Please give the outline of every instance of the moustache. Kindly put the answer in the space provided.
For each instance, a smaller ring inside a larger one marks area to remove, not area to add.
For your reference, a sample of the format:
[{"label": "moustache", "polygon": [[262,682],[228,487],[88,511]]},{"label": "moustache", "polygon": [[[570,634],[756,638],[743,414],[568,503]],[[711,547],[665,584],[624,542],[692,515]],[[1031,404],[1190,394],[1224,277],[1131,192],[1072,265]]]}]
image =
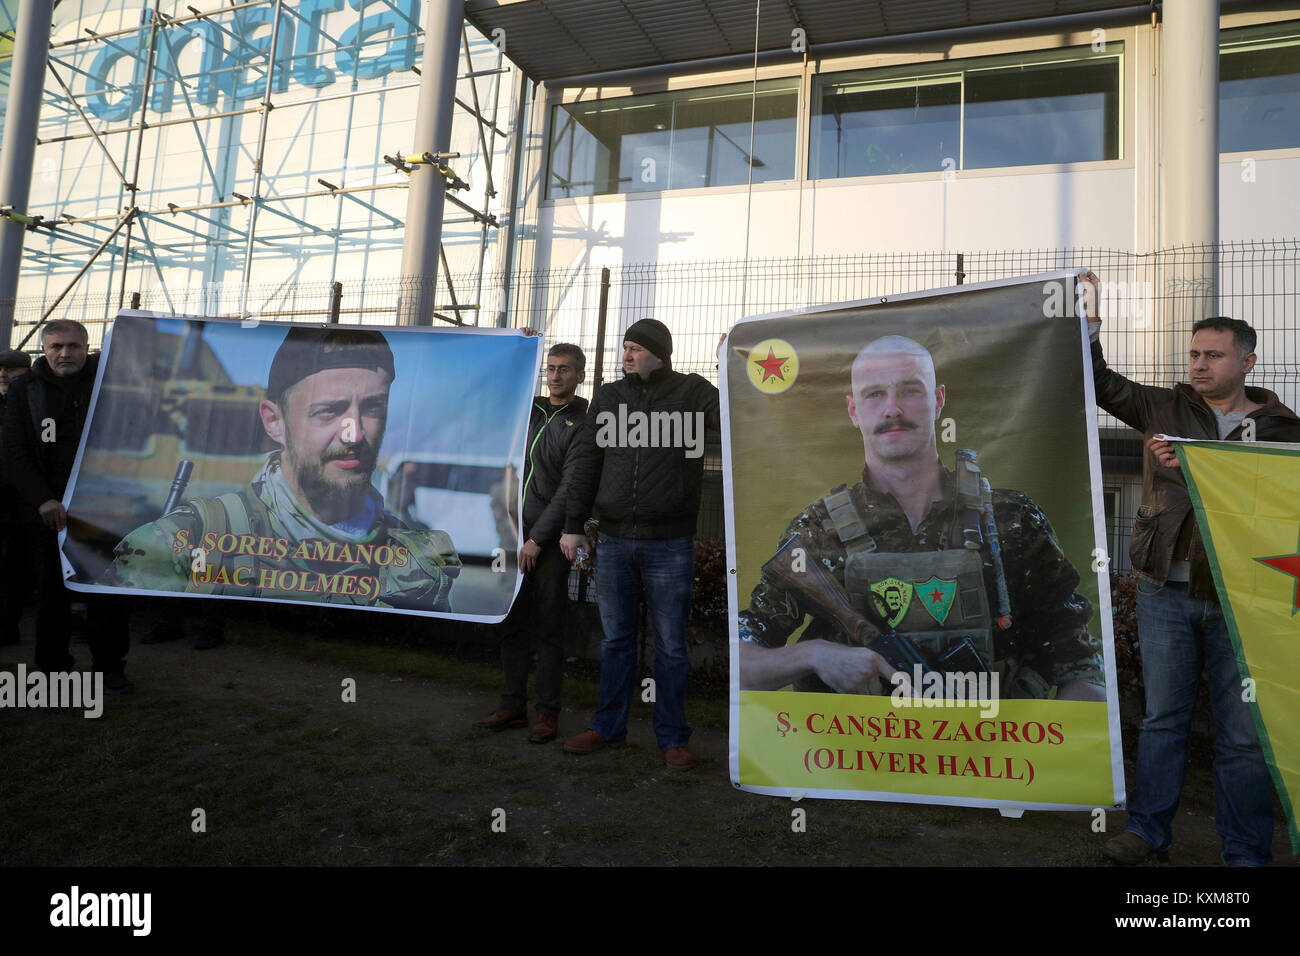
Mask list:
[{"label": "moustache", "polygon": [[322,458],[323,463],[335,460],[348,460],[355,459],[365,462],[373,460],[378,456],[374,447],[370,442],[366,441],[346,448],[329,449]]},{"label": "moustache", "polygon": [[874,434],[880,434],[890,430],[901,428],[916,430],[919,426],[909,421],[899,419],[878,425],[874,430]]}]

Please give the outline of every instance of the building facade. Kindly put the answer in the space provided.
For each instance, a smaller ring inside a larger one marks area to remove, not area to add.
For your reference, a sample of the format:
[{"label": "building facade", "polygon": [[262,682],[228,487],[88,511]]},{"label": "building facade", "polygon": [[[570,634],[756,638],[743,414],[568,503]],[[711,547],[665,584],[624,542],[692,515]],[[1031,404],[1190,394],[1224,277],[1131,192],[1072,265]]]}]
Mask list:
[{"label": "building facade", "polygon": [[[1212,236],[1169,242],[1171,220],[1205,198],[1171,187],[1170,161],[1184,152],[1180,131],[1205,119],[1169,90],[1180,47],[1166,24],[1171,3],[1012,1],[985,15],[951,3],[750,3],[467,0],[450,153],[437,320],[532,326],[585,347],[605,377],[616,372],[621,328],[652,314],[678,334],[677,366],[713,377],[716,336],[744,315],[1062,268],[1093,267],[1105,280],[1106,349],[1120,370],[1149,382],[1177,378],[1189,325],[1209,308],[1249,320],[1262,332],[1257,380],[1295,407],[1300,217],[1300,4],[1221,2],[1217,9],[1217,224]],[[413,137],[428,0],[268,0],[206,10],[183,1],[65,0],[55,10],[28,213],[44,218],[24,241],[14,344],[48,311],[98,327],[137,292],[144,307],[175,312],[389,323],[400,291],[408,173],[401,168]],[[1103,444],[1117,555],[1137,498],[1134,436],[1103,416]],[[0,0],[0,29],[11,29],[19,0]],[[123,209],[141,212],[115,235]],[[0,40],[0,82],[6,77],[6,41]]]}]

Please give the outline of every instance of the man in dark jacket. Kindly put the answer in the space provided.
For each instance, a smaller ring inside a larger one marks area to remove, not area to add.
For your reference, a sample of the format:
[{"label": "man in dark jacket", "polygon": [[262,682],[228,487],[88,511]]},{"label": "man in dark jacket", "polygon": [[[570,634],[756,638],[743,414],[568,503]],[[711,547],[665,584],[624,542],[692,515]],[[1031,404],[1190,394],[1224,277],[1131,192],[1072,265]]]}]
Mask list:
[{"label": "man in dark jacket", "polygon": [[527,725],[527,682],[530,655],[535,646],[537,657],[536,690],[539,710],[529,738],[533,743],[547,743],[557,736],[564,657],[564,620],[567,607],[570,561],[560,547],[569,487],[578,460],[576,440],[585,418],[588,402],[576,396],[576,388],[585,378],[585,355],[577,345],[560,343],[549,349],[546,366],[547,396],[536,397],[531,411],[523,476],[523,528],[525,540],[519,554],[519,565],[526,578],[504,626],[501,650],[505,684],[500,706],[476,726],[495,731]]},{"label": "man in dark jacket", "polygon": [[[42,522],[37,547],[40,559],[36,627],[36,666],[45,672],[66,672],[75,665],[69,651],[71,622],[69,593],[64,587],[57,534],[65,528],[69,518],[61,502],[70,475],[91,401],[99,355],[89,356],[87,329],[73,320],[54,320],[43,326],[41,340],[43,354],[33,365],[31,372],[11,386],[5,411],[3,452],[5,477],[18,492],[21,510]],[[95,670],[104,672],[104,689],[113,694],[133,689],[123,674],[129,638],[123,598],[92,594],[88,598],[87,634]]]},{"label": "man in dark jacket", "polygon": [[[1256,332],[1244,321],[1217,316],[1194,324],[1188,363],[1189,382],[1165,388],[1137,384],[1106,367],[1099,341],[1100,320],[1089,316],[1097,404],[1145,436],[1142,503],[1131,533],[1131,560],[1138,579],[1137,609],[1147,713],[1141,729],[1136,778],[1129,795],[1126,832],[1108,841],[1102,852],[1111,859],[1128,865],[1168,850],[1188,759],[1188,731],[1204,660],[1216,723],[1215,751],[1216,827],[1222,839],[1222,858],[1227,865],[1263,865],[1270,861],[1273,825],[1271,782],[1249,706],[1243,701],[1242,682],[1183,475],[1170,442],[1153,437],[1162,434],[1186,438],[1216,440],[1300,441],[1300,420],[1273,392],[1243,384],[1255,363]],[[1088,272],[1080,277],[1094,291],[1098,279]]]},{"label": "man in dark jacket", "polygon": [[[19,625],[24,603],[30,593],[33,544],[35,537],[34,520],[25,515],[19,505],[16,494],[0,470],[0,578],[0,645],[16,643],[20,640]],[[31,364],[31,357],[17,349],[0,349],[0,420],[2,420],[10,386],[29,372]]]},{"label": "man in dark jacket", "polygon": [[688,769],[695,761],[687,746],[692,731],[685,718],[684,698],[689,665],[685,634],[693,584],[694,538],[701,493],[705,436],[719,434],[719,390],[704,378],[671,370],[672,335],[662,323],[646,318],[633,324],[624,335],[624,379],[604,386],[594,396],[581,436],[583,456],[573,482],[562,545],[571,555],[581,541],[584,524],[594,508],[600,520],[596,580],[603,630],[600,705],[587,731],[565,742],[565,751],[581,755],[624,739],[636,675],[636,640],[641,596],[643,592],[655,633],[653,708],[656,738],[670,769]]}]

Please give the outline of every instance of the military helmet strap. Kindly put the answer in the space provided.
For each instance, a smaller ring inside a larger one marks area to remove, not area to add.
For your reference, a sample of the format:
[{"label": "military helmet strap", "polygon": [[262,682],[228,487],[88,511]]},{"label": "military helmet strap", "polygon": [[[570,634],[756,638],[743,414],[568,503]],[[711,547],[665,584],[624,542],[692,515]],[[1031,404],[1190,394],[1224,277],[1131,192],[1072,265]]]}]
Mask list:
[{"label": "military helmet strap", "polygon": [[836,534],[848,555],[875,551],[877,546],[846,485],[841,484],[823,499],[823,504],[828,513],[828,518],[823,522],[825,530]]}]

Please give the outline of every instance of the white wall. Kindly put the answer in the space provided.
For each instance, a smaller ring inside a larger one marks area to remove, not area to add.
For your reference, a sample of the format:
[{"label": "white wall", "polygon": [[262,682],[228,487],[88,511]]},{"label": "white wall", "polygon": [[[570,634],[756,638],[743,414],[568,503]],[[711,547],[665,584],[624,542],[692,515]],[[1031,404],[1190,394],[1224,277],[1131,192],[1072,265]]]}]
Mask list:
[{"label": "white wall", "polygon": [[1247,153],[1224,154],[1221,158],[1219,183],[1220,195],[1220,239],[1225,240],[1294,238],[1300,235],[1300,148]]},{"label": "white wall", "polygon": [[750,194],[742,187],[545,202],[538,211],[536,268],[565,268],[587,255],[593,265],[743,257],[747,243],[750,258],[920,251],[953,251],[1082,247],[1131,248],[1133,232],[1134,182],[1131,168],[1001,176],[958,174],[949,182],[938,175],[886,182],[852,179],[757,187]]}]

